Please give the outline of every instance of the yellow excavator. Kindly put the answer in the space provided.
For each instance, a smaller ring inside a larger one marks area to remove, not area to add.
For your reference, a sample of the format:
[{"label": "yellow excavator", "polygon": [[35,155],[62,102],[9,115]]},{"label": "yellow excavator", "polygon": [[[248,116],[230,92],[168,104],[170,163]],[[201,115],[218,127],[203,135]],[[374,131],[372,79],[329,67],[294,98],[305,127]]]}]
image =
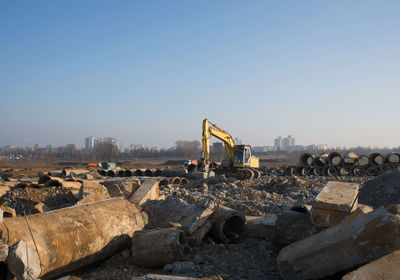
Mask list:
[{"label": "yellow excavator", "polygon": [[[250,145],[235,145],[233,138],[228,132],[223,130],[216,125],[208,121],[208,119],[203,119],[203,126],[202,143],[203,151],[203,157],[200,163],[200,168],[204,171],[212,170],[217,174],[223,174],[230,177],[234,177],[240,179],[244,179],[257,178],[261,176],[260,172],[255,168],[259,168],[259,158],[252,155],[252,151]],[[213,164],[210,160],[210,137],[213,136],[221,140],[225,145],[226,162],[220,166]]]}]

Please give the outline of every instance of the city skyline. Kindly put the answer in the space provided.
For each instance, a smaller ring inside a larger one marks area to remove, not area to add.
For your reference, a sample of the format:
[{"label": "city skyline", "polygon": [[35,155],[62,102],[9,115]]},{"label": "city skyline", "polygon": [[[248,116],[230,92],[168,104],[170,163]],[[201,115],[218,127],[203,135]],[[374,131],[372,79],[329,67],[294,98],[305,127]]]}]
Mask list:
[{"label": "city skyline", "polygon": [[0,137],[0,145],[63,145],[74,143],[82,147],[82,139],[88,135],[110,135],[123,143],[145,143],[150,146],[170,147],[179,139],[201,139],[201,121],[206,118],[251,146],[272,145],[271,141],[278,135],[295,135],[297,144],[321,143],[333,146],[364,146],[399,147],[400,131],[396,129],[400,99],[398,75],[400,71],[399,1],[332,1],[209,1],[136,1],[72,0],[68,1],[3,1],[0,5],[0,33],[2,40],[0,47],[0,117],[3,121]]}]

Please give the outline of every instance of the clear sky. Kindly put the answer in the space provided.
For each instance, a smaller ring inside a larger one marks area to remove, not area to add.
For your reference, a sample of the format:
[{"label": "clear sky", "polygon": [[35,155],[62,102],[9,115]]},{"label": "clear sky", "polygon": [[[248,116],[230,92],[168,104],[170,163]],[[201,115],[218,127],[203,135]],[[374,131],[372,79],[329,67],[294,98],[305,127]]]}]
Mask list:
[{"label": "clear sky", "polygon": [[185,1],[157,0],[137,1],[67,0],[49,1],[0,1],[0,145],[12,144],[17,145],[62,145],[73,143],[83,147],[85,136],[114,137],[125,144],[136,143],[166,147],[173,146],[176,140],[200,140],[202,119],[207,118],[247,144],[256,145],[272,145],[276,136],[294,135],[298,144],[321,144],[355,146],[400,146],[400,1],[283,1],[248,1],[220,0]]}]

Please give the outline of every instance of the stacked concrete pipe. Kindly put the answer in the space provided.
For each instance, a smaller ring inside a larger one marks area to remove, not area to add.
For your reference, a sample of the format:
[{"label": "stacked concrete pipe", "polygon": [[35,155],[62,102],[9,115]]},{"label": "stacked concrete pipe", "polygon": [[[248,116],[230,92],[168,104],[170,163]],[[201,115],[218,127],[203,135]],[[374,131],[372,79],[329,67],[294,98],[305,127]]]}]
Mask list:
[{"label": "stacked concrete pipe", "polygon": [[365,155],[358,155],[354,152],[346,152],[343,157],[339,152],[333,151],[332,153],[324,152],[317,156],[307,153],[302,154],[299,159],[299,165],[286,167],[284,174],[288,176],[306,176],[310,175],[319,176],[365,176],[363,175],[372,176],[377,176],[386,171],[391,171],[399,167],[400,167],[400,154],[393,152],[387,154],[386,156],[380,153],[371,153],[369,156]]}]

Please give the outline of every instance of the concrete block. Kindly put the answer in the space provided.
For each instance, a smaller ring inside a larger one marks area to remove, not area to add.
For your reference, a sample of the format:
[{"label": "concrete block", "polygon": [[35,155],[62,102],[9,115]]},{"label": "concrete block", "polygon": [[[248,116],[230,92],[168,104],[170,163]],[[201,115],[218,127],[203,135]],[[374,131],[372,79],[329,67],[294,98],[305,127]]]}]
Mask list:
[{"label": "concrete block", "polygon": [[400,277],[400,252],[399,250],[384,256],[376,260],[361,267],[356,270],[345,275],[341,280],[374,280],[378,279],[391,280],[398,280]]},{"label": "concrete block", "polygon": [[19,241],[11,247],[7,260],[7,264],[9,269],[14,276],[19,280],[30,280],[39,278],[41,271],[40,260],[38,254],[23,241]]},{"label": "concrete block", "polygon": [[152,227],[169,227],[172,225],[179,225],[186,233],[192,237],[196,236],[194,239],[201,240],[210,229],[212,224],[208,223],[216,207],[215,203],[212,200],[208,199],[191,204],[188,204],[181,199],[175,198],[167,198],[166,200],[154,201],[156,200],[150,201],[142,205],[143,210],[148,214]]},{"label": "concrete block", "polygon": [[302,212],[298,212],[304,210],[299,208],[298,211],[291,210],[287,210],[280,214],[277,219],[275,228],[276,232],[276,239],[281,246],[285,246],[305,238],[321,231],[321,228],[316,227],[311,221],[310,215],[306,209]]},{"label": "concrete block", "polygon": [[[80,205],[92,202],[99,201],[111,198],[107,190],[107,188],[101,185],[97,185],[97,187],[96,188],[91,190],[90,193],[85,196],[79,201],[75,204]],[[83,192],[84,191],[80,192],[83,193]]]},{"label": "concrete block", "polygon": [[280,273],[283,279],[317,279],[331,275],[354,267],[359,266],[400,249],[400,205],[393,205],[380,208],[363,216],[344,221],[336,226],[330,228],[313,235],[307,238],[292,244],[282,249],[278,256],[277,262]]},{"label": "concrete block", "polygon": [[185,234],[182,230],[172,227],[171,228],[155,229],[154,230],[140,231],[135,233],[132,238],[132,259],[135,266],[151,268],[156,267],[162,267],[167,264],[172,263],[175,261],[181,261],[189,259],[192,255],[192,251],[187,242]]},{"label": "concrete block", "polygon": [[250,216],[246,216],[246,223],[247,235],[250,237],[254,237],[261,238],[272,241],[275,237],[275,229],[277,218],[278,217],[264,217]]},{"label": "concrete block", "polygon": [[357,208],[359,184],[355,183],[349,183],[330,181],[327,184],[317,196],[313,204],[313,207],[311,213],[311,222],[318,227],[324,228],[333,226],[339,223],[353,210]]},{"label": "concrete block", "polygon": [[152,178],[143,182],[139,187],[132,195],[129,199],[130,202],[138,203],[140,206],[148,200],[157,200],[159,196],[159,183],[157,178]]}]

